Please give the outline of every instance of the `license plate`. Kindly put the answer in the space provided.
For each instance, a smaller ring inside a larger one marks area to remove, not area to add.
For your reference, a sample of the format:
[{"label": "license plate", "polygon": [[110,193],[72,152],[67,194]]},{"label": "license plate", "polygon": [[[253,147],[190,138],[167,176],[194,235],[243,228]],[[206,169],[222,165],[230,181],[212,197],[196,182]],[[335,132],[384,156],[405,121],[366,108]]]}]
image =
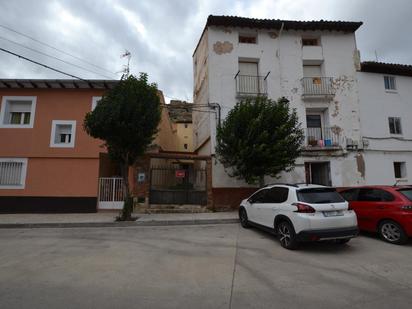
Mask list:
[{"label": "license plate", "polygon": [[341,211],[324,211],[323,213],[325,217],[341,216],[343,216],[343,212]]}]

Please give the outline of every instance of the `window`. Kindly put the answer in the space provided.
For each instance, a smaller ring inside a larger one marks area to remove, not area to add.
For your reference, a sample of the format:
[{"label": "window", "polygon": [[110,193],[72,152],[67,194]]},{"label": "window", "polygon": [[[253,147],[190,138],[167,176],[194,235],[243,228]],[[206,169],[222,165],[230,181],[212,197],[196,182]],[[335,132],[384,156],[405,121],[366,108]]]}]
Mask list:
[{"label": "window", "polygon": [[388,118],[389,122],[389,126],[390,134],[402,134],[401,122],[401,118],[399,117],[390,117]]},{"label": "window", "polygon": [[187,128],[188,128],[188,124],[184,124],[184,127]]},{"label": "window", "polygon": [[412,189],[406,188],[405,189],[401,189],[397,191],[399,192],[409,200],[412,201]]},{"label": "window", "polygon": [[297,194],[298,200],[303,202],[316,204],[335,203],[340,203],[345,201],[341,195],[338,194],[334,188],[312,188],[308,189],[302,189],[298,191],[297,190]]},{"label": "window", "polygon": [[390,193],[386,191],[379,189],[370,189],[362,188],[359,190],[358,201],[360,201],[381,202],[382,201],[392,201],[394,200],[394,196]]},{"label": "window", "polygon": [[393,163],[394,167],[394,170],[395,178],[399,179],[406,178],[406,163],[404,162],[395,162]]},{"label": "window", "polygon": [[188,149],[188,144],[184,144],[184,149]]},{"label": "window", "polygon": [[264,201],[265,196],[267,191],[267,189],[262,189],[255,193],[249,198],[249,202],[253,204],[254,203],[263,203]]},{"label": "window", "polygon": [[50,147],[70,148],[74,148],[76,125],[76,121],[62,120],[53,120],[52,125],[52,130],[51,134]]},{"label": "window", "polygon": [[36,97],[24,96],[4,96],[2,100],[0,114],[0,127],[7,128],[33,128],[35,110],[36,102]]},{"label": "window", "polygon": [[0,158],[0,189],[24,189],[25,185],[25,181],[27,168],[27,159],[23,158]]},{"label": "window", "polygon": [[319,44],[319,39],[317,38],[302,38],[302,46],[318,46]]},{"label": "window", "polygon": [[267,203],[283,203],[288,199],[289,189],[284,187],[276,187],[269,189],[266,195],[265,194],[264,202]]},{"label": "window", "polygon": [[239,43],[254,44],[258,43],[257,42],[257,36],[254,34],[239,34]]},{"label": "window", "polygon": [[92,106],[91,110],[93,111],[97,105],[99,101],[100,101],[102,97],[100,96],[93,96],[92,99]]},{"label": "window", "polygon": [[355,188],[357,189],[351,189],[344,191],[340,193],[343,198],[347,201],[356,201],[359,189]]},{"label": "window", "polygon": [[384,76],[384,80],[385,90],[396,90],[396,81],[394,76]]}]

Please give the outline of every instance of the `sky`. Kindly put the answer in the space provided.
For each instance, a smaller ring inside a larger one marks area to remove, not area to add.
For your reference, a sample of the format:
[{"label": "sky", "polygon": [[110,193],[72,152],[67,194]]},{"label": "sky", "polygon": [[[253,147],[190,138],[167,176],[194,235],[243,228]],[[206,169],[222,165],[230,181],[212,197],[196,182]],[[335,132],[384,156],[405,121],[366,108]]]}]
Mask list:
[{"label": "sky", "polygon": [[[412,0],[393,0],[389,1],[375,0],[280,0],[227,1],[217,0],[61,0],[0,0],[0,47],[70,74],[86,79],[119,79],[127,59],[120,56],[127,50],[131,53],[130,70],[131,74],[148,73],[150,82],[156,82],[165,95],[167,100],[174,99],[192,101],[193,81],[192,54],[206,22],[208,15],[231,15],[258,18],[303,20],[330,20],[363,21],[363,25],[356,33],[357,45],[360,50],[362,61],[373,60],[395,63],[412,64],[412,37],[410,33],[412,26]],[[0,78],[49,78],[56,79],[69,77],[42,67],[4,52],[0,50]],[[31,40],[28,36],[38,41]]]}]

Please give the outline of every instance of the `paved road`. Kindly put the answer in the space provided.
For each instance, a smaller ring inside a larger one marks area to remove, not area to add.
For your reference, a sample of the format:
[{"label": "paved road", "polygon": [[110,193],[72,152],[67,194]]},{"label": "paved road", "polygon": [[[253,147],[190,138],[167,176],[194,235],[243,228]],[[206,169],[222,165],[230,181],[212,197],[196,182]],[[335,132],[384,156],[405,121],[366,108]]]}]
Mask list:
[{"label": "paved road", "polygon": [[17,229],[0,231],[0,308],[254,308],[410,308],[412,284],[412,244],[401,247],[387,244],[371,236],[362,236],[343,246],[328,244],[309,244],[297,251],[289,251],[282,249],[272,236],[253,229],[245,230],[234,224],[221,225],[156,227],[56,229]]}]

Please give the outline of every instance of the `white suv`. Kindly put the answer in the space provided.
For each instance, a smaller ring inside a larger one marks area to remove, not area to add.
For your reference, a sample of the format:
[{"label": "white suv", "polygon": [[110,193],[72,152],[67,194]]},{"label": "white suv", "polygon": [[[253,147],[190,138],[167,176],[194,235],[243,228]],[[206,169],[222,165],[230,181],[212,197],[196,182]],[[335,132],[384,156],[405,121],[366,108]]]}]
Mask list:
[{"label": "white suv", "polygon": [[274,233],[278,236],[280,242],[283,247],[289,249],[295,249],[300,241],[311,241],[334,240],[339,243],[343,244],[348,242],[352,238],[358,235],[357,219],[354,211],[348,208],[348,203],[338,194],[334,188],[317,185],[295,184],[276,184],[269,185],[259,190],[248,198],[242,201],[239,210],[239,214],[241,225],[246,228],[251,225],[259,227]]}]

